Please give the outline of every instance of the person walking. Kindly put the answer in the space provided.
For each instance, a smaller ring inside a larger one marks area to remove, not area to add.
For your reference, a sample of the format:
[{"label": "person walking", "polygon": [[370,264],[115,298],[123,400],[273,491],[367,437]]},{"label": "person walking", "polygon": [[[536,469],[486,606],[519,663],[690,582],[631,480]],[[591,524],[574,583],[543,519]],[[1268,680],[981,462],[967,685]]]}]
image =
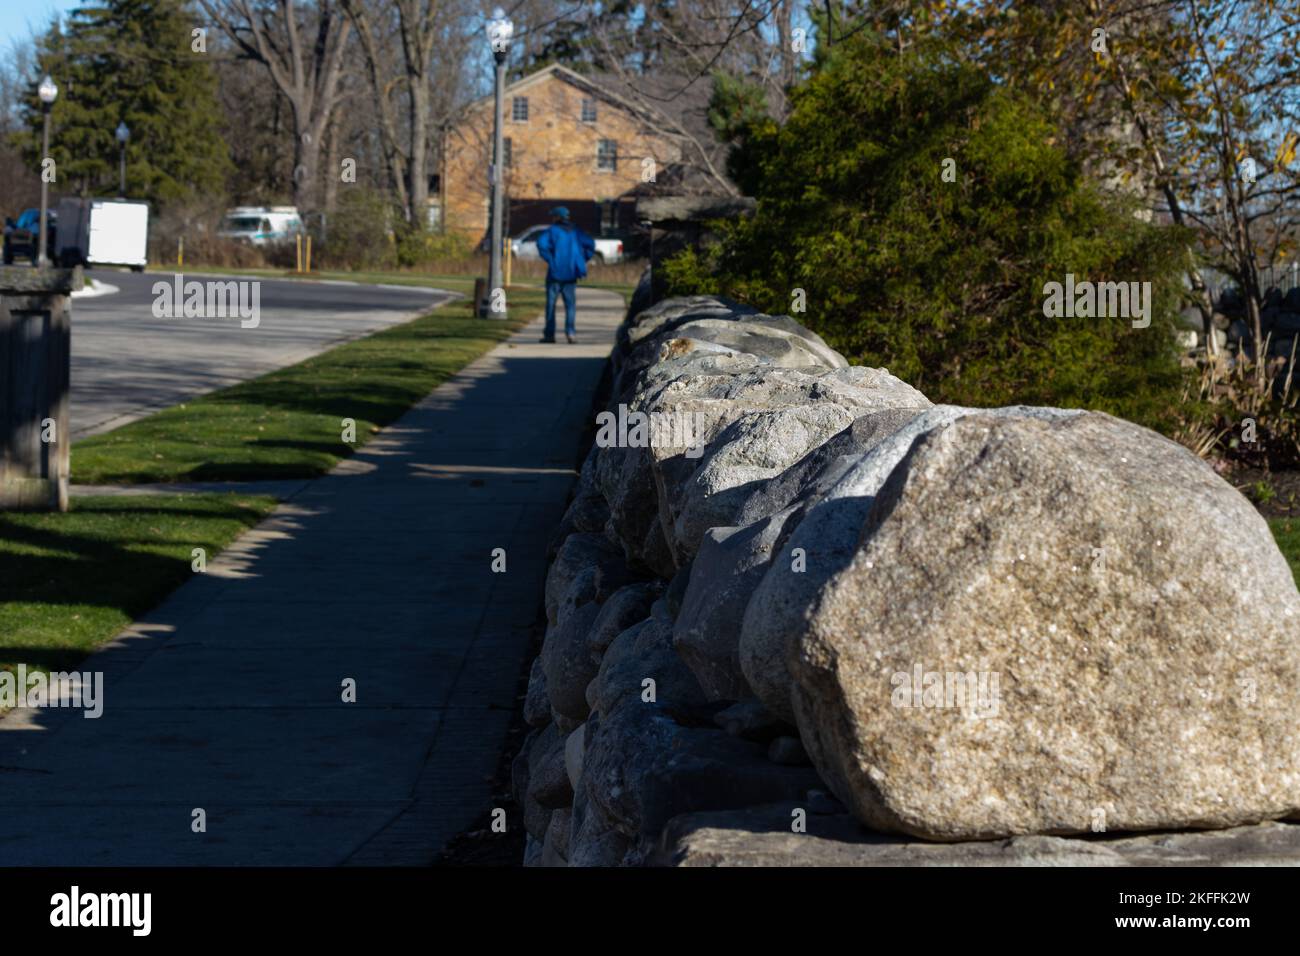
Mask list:
[{"label": "person walking", "polygon": [[551,209],[552,225],[541,234],[537,242],[538,253],[547,264],[545,324],[542,343],[555,343],[555,311],[557,298],[563,298],[566,320],[565,331],[567,342],[576,342],[576,282],[587,275],[586,263],[595,254],[595,243],[591,237],[571,223],[569,210],[562,205]]}]

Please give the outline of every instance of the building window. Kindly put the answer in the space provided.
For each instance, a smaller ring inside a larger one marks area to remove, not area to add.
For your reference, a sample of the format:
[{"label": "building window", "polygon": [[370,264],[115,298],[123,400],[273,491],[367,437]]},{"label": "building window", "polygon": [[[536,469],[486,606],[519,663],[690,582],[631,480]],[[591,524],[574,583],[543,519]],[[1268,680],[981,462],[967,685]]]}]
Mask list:
[{"label": "building window", "polygon": [[602,139],[597,142],[597,169],[603,171],[616,171],[617,163],[617,148],[615,140]]},{"label": "building window", "polygon": [[511,117],[514,122],[526,123],[529,119],[529,102],[527,97],[513,97],[512,102],[512,112]]},{"label": "building window", "polygon": [[581,102],[581,121],[584,123],[595,123],[597,119],[596,102],[593,98],[583,98]]},{"label": "building window", "polygon": [[503,165],[508,168],[512,166],[513,161],[512,148],[512,139],[509,137],[503,137]]}]

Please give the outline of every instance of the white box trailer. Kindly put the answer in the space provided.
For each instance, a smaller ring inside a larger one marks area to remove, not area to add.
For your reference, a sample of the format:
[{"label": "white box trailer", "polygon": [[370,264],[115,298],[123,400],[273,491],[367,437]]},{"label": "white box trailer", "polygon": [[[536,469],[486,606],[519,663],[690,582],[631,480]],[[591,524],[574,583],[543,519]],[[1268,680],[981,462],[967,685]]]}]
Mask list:
[{"label": "white box trailer", "polygon": [[90,199],[66,198],[57,203],[58,223],[56,239],[55,259],[61,266],[86,265],[107,265],[128,266],[135,271],[142,271],[147,264],[147,251],[149,208],[148,203],[121,199]]}]

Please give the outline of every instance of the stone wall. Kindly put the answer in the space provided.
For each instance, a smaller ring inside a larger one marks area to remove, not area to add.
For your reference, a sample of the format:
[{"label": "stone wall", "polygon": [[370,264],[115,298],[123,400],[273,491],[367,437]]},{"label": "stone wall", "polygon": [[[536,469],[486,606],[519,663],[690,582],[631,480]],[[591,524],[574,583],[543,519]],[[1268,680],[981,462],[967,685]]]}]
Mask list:
[{"label": "stone wall", "polygon": [[[1300,805],[1300,592],[1266,525],[1248,502],[1187,450],[1150,431],[1100,413],[1029,407],[978,409],[938,406],[884,369],[855,367],[788,316],[768,316],[713,296],[670,299],[647,308],[641,290],[617,339],[610,405],[554,543],[545,594],[548,634],[533,668],[524,712],[532,731],[514,766],[514,786],[529,836],[526,864],[565,865],[853,863],[1184,862],[1191,856],[1253,863],[1297,856],[1300,828],[1283,823]],[[1160,839],[1134,833],[1215,830]]]}]

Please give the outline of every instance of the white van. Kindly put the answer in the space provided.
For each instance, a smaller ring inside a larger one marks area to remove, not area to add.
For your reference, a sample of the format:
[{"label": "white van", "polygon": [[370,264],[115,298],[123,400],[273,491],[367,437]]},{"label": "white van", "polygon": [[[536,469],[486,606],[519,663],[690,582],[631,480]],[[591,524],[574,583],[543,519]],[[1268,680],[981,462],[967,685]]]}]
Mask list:
[{"label": "white van", "polygon": [[142,271],[147,264],[149,207],[147,203],[120,199],[92,199],[64,198],[57,205],[57,220],[56,247],[53,254],[56,262],[66,267],[77,265],[106,265],[127,266],[136,271]]},{"label": "white van", "polygon": [[248,206],[229,209],[217,231],[218,236],[237,240],[260,246],[290,242],[298,234],[305,232],[302,221],[296,206],[284,206],[256,207]]}]

